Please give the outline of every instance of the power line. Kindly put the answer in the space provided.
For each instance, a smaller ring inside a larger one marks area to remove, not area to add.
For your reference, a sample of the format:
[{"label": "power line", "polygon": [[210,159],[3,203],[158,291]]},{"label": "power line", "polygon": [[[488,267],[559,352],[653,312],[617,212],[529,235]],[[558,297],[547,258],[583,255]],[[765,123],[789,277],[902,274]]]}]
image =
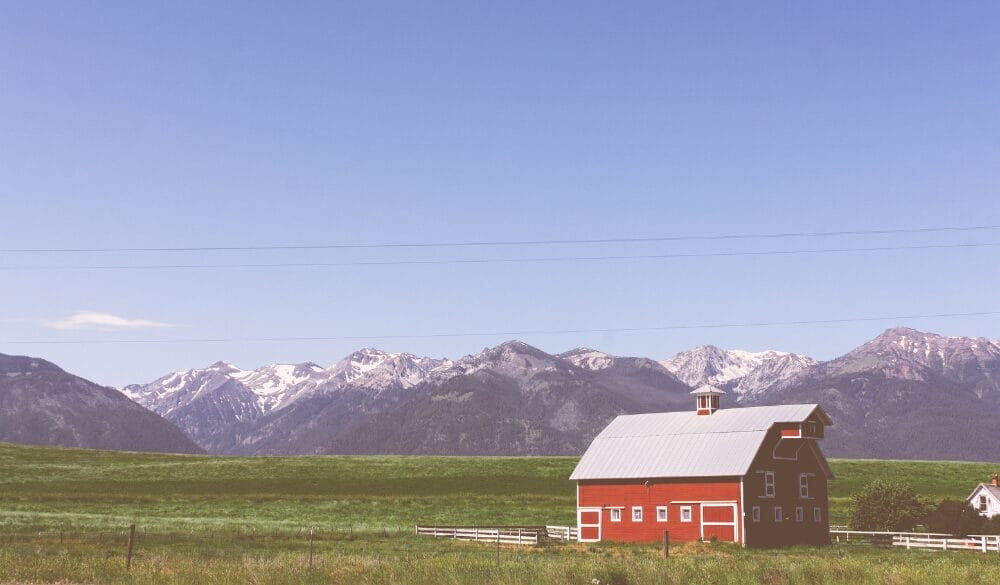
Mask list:
[{"label": "power line", "polygon": [[411,248],[517,246],[664,242],[794,238],[933,233],[955,232],[991,231],[1000,229],[1000,225],[983,225],[979,226],[944,226],[917,228],[799,232],[755,233],[618,238],[511,240],[439,242],[363,243],[331,244],[293,244],[234,246],[143,247],[87,247],[65,248],[12,248],[0,249],[0,253],[104,253],[127,252],[200,252],[233,251],[298,250]]},{"label": "power line", "polygon": [[529,257],[403,260],[328,262],[223,263],[203,264],[143,264],[121,265],[22,265],[0,266],[1,271],[11,271],[122,270],[187,269],[256,268],[309,268],[332,267],[386,266],[460,264],[575,262],[698,258],[847,253],[992,247],[1000,246],[1000,242],[981,243],[933,244],[902,246],[891,246],[750,251],[624,255]]},{"label": "power line", "polygon": [[247,343],[270,342],[317,342],[362,341],[471,337],[515,337],[531,335],[550,335],[596,333],[626,333],[700,329],[741,328],[835,324],[862,322],[897,321],[914,319],[998,316],[1000,311],[983,311],[979,312],[923,314],[807,320],[694,324],[675,324],[641,327],[557,329],[520,330],[484,332],[461,332],[417,334],[364,335],[360,336],[274,337],[154,339],[101,339],[79,340],[12,340],[0,342],[9,345],[135,344],[198,343]]}]

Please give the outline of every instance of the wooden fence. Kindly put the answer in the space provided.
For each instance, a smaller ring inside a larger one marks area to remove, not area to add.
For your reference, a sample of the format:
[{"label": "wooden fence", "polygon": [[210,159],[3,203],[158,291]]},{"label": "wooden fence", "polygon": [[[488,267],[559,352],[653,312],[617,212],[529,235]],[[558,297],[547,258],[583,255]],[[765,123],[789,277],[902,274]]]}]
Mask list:
[{"label": "wooden fence", "polygon": [[995,552],[1000,553],[1000,535],[976,535],[963,538],[957,538],[947,537],[941,538],[914,536],[893,536],[892,545],[909,549],[950,550],[969,550],[981,552]]},{"label": "wooden fence", "polygon": [[450,526],[425,526],[417,525],[415,534],[466,541],[480,541],[504,544],[533,545],[538,544],[540,533],[544,533],[546,527],[472,527]]},{"label": "wooden fence", "polygon": [[932,538],[950,538],[952,535],[940,533],[924,533],[902,532],[880,531],[863,531],[840,529],[837,527],[832,527],[830,534],[832,540],[837,543],[844,542],[884,542],[888,545],[895,537]]},{"label": "wooden fence", "polygon": [[545,528],[547,537],[550,538],[559,540],[574,541],[578,539],[578,529],[574,526],[555,526],[547,525]]}]

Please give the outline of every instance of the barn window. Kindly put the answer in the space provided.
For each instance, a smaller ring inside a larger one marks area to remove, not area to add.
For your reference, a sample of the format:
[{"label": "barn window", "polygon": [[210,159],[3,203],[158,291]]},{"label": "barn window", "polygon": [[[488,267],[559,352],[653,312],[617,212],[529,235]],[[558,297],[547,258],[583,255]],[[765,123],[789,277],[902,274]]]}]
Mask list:
[{"label": "barn window", "polygon": [[610,511],[610,521],[615,522],[621,522],[621,512],[622,512],[621,508],[611,508]]},{"label": "barn window", "polygon": [[814,508],[813,512],[814,522],[818,523],[821,522],[821,509],[818,507],[814,507]]},{"label": "barn window", "polygon": [[657,516],[657,522],[668,522],[668,506],[659,506],[656,508]]},{"label": "barn window", "polygon": [[775,497],[775,477],[773,471],[764,471],[764,497]]},{"label": "barn window", "polygon": [[637,507],[632,507],[632,521],[637,522],[642,522],[643,518],[643,511],[642,507],[635,506]]},{"label": "barn window", "polygon": [[809,498],[809,482],[808,475],[803,473],[799,475],[799,480],[800,498]]},{"label": "barn window", "polygon": [[813,436],[817,435],[817,431],[816,422],[814,421],[809,421],[807,424],[808,433]]},{"label": "barn window", "polygon": [[774,521],[777,523],[781,523],[783,519],[783,514],[782,507],[779,506],[774,508]]},{"label": "barn window", "polygon": [[987,502],[987,497],[984,495],[980,495],[979,498],[979,508],[980,512],[986,512],[988,507]]},{"label": "barn window", "polygon": [[691,506],[680,506],[680,522],[692,522],[692,510]]},{"label": "barn window", "polygon": [[759,506],[756,506],[752,507],[752,521],[757,524],[760,520],[760,508]]},{"label": "barn window", "polygon": [[801,507],[796,507],[796,522],[800,522],[800,523],[804,521],[804,509]]}]

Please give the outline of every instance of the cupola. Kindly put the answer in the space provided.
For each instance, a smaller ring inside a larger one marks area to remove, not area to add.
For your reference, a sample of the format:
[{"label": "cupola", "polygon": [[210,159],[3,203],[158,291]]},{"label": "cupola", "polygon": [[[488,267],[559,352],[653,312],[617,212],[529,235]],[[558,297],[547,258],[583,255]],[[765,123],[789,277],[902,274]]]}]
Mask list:
[{"label": "cupola", "polygon": [[696,409],[698,415],[710,415],[719,410],[720,398],[725,392],[718,388],[707,384],[697,388],[690,393],[696,397]]}]

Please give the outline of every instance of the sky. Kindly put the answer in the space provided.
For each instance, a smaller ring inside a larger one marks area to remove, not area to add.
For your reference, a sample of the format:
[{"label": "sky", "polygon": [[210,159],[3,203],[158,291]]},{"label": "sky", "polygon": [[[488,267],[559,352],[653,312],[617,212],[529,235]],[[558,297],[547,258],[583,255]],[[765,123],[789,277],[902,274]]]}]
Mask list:
[{"label": "sky", "polygon": [[[813,237],[460,247],[417,247],[165,252],[16,252],[27,249],[222,247],[612,239],[875,230],[1000,225],[1000,5],[969,2],[726,3],[452,2],[267,3],[1,2],[0,14],[0,250],[0,353],[36,355],[102,384],[120,386],[224,359],[246,369],[277,362],[332,363],[361,346],[455,359],[514,336],[552,353],[578,346],[661,359],[695,345],[796,351],[829,360],[896,324],[946,334],[1000,338],[1000,316],[990,315],[720,328],[593,331],[667,326],[801,321],[1000,311],[998,246],[931,248],[914,246],[1000,243],[1000,230]],[[687,257],[483,263],[391,264],[400,261],[675,255]],[[906,248],[847,252],[726,256],[713,254],[848,248]],[[232,266],[321,262],[338,266]],[[184,268],[97,269],[177,264]],[[273,340],[291,337],[334,338],[323,341]]]}]

